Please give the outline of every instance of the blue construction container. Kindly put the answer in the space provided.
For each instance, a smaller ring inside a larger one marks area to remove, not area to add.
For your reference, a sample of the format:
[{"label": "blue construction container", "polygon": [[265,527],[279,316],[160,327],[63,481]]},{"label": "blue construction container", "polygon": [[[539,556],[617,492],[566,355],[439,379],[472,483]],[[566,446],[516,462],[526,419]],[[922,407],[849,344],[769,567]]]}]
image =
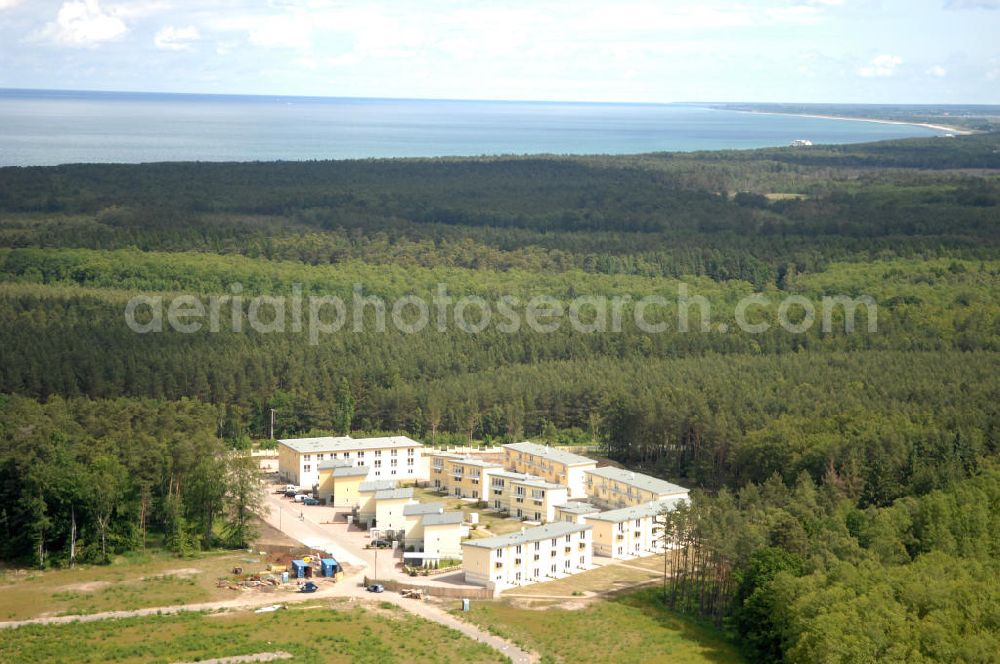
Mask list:
[{"label": "blue construction container", "polygon": [[290,564],[292,575],[298,579],[305,578],[307,575],[306,569],[310,566],[303,560],[292,560]]},{"label": "blue construction container", "polygon": [[339,564],[334,558],[324,558],[320,560],[321,566],[321,572],[323,577],[331,577],[338,572],[341,571]]}]

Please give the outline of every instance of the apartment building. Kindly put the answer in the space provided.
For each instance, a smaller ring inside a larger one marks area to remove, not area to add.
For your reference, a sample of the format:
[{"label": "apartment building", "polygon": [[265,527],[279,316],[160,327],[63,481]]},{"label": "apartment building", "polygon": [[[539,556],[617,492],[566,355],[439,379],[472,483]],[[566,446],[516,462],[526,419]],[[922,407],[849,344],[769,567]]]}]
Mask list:
[{"label": "apartment building", "polygon": [[571,502],[555,506],[555,520],[572,523],[585,523],[584,517],[588,515],[597,513],[601,511],[599,508],[591,504],[582,502]]},{"label": "apartment building", "polygon": [[689,490],[678,485],[647,475],[609,466],[585,470],[585,487],[588,500],[607,509],[615,509],[688,496]]},{"label": "apartment building", "polygon": [[568,486],[570,499],[586,497],[584,472],[596,468],[596,461],[583,456],[564,451],[556,448],[529,442],[523,442],[503,445],[504,455],[504,464],[507,469],[520,473],[535,475],[550,483]]},{"label": "apartment building", "polygon": [[639,557],[656,553],[660,550],[656,539],[655,522],[656,516],[664,509],[686,498],[676,497],[664,501],[647,503],[604,512],[583,515],[584,522],[593,528],[593,548],[595,554],[618,559]]},{"label": "apartment building", "polygon": [[414,503],[413,496],[413,488],[380,489],[374,493],[375,513],[375,520],[369,524],[369,528],[377,528],[383,533],[401,534],[405,532],[406,521],[404,510],[407,505]]},{"label": "apartment building", "polygon": [[301,487],[315,487],[319,482],[319,465],[325,461],[338,460],[360,467],[368,467],[370,471],[369,478],[376,479],[409,480],[426,479],[426,465],[422,460],[421,453],[423,445],[405,436],[397,436],[357,439],[348,436],[334,437],[283,439],[278,441],[279,474],[285,481]]},{"label": "apartment building", "polygon": [[326,501],[328,505],[340,507],[353,507],[360,504],[360,485],[367,480],[370,468],[366,466],[355,466],[346,460],[327,460],[318,463],[318,488],[316,497]]},{"label": "apartment building", "polygon": [[498,590],[545,580],[560,578],[592,568],[592,550],[591,525],[560,522],[556,522],[545,525],[526,529],[519,532],[462,542],[463,569],[466,582],[484,586]]},{"label": "apartment building", "polygon": [[540,479],[529,478],[510,480],[506,489],[506,511],[511,517],[540,522],[550,522],[555,520],[555,507],[565,503],[568,498],[568,488],[563,485],[550,483]]},{"label": "apartment building", "polygon": [[360,483],[358,488],[359,498],[358,504],[355,510],[355,517],[359,523],[366,524],[369,528],[376,519],[376,494],[381,491],[395,489],[397,485],[394,480],[371,480]]},{"label": "apartment building", "polygon": [[491,472],[503,470],[503,465],[471,457],[466,457],[440,452],[429,452],[429,479],[432,486],[456,497],[485,500]]},{"label": "apartment building", "polygon": [[456,511],[425,515],[422,520],[423,530],[423,539],[421,545],[422,559],[424,564],[449,559],[457,560],[462,558],[462,538],[468,535],[468,529],[464,524],[464,512]]},{"label": "apartment building", "polygon": [[415,547],[420,545],[423,540],[423,517],[428,515],[445,513],[444,504],[439,502],[433,502],[431,503],[412,503],[404,506],[403,511],[405,525],[404,546],[409,547]]}]

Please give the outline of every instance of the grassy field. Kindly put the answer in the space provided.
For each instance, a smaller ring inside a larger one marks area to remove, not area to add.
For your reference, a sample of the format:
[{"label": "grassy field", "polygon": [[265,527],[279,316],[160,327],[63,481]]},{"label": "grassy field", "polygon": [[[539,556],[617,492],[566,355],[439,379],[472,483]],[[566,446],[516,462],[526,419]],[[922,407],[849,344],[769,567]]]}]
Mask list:
[{"label": "grassy field", "polygon": [[576,593],[585,595],[620,590],[639,584],[659,579],[660,575],[653,570],[648,571],[621,564],[611,564],[560,579],[537,583],[511,589],[509,594],[539,596],[558,596],[569,597]]},{"label": "grassy field", "polygon": [[408,614],[397,608],[349,606],[342,603],[324,602],[271,613],[206,614],[198,613],[46,626],[32,626],[0,631],[0,659],[6,662],[83,664],[112,661],[120,663],[198,661],[209,658],[281,651],[292,654],[294,663],[471,662],[492,662],[505,661],[497,652],[450,629]]},{"label": "grassy field", "polygon": [[674,664],[735,664],[743,661],[735,647],[716,631],[661,608],[656,590],[643,590],[611,600],[598,600],[581,609],[569,610],[552,605],[540,610],[517,608],[511,601],[474,602],[471,613],[461,615],[500,636],[540,653],[544,662],[570,662],[577,664],[592,662],[615,662],[619,664],[646,664],[659,662]]},{"label": "grassy field", "polygon": [[216,588],[217,578],[228,575],[234,566],[242,566],[249,571],[262,567],[246,562],[253,559],[245,552],[208,553],[192,558],[180,559],[170,554],[153,550],[145,554],[138,553],[118,557],[108,566],[79,566],[74,569],[44,570],[3,570],[0,574],[0,620],[16,620],[48,615],[84,614],[113,610],[128,610],[147,607],[204,602],[233,598],[237,591]]}]

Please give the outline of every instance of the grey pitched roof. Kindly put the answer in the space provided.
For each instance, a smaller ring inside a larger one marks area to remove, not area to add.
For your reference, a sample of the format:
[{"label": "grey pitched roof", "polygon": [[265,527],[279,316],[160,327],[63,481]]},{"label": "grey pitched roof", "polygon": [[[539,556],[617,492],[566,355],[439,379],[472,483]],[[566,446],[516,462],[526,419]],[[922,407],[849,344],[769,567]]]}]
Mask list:
[{"label": "grey pitched roof", "polygon": [[580,502],[572,502],[557,506],[554,509],[573,514],[592,514],[600,511],[601,510],[597,507],[588,503]]},{"label": "grey pitched roof", "polygon": [[471,546],[492,549],[518,544],[523,544],[566,535],[591,529],[590,525],[562,522],[554,522],[541,526],[527,529],[522,531],[480,539],[463,541],[461,546]]},{"label": "grey pitched roof", "polygon": [[527,480],[536,479],[541,480],[542,478],[538,476],[506,470],[491,470],[490,475],[492,477],[498,477],[504,479],[516,481],[517,480]]},{"label": "grey pitched roof", "polygon": [[538,488],[548,490],[569,490],[566,485],[550,483],[540,478],[530,478],[522,480],[520,479],[511,480],[512,484],[517,484],[532,488]]},{"label": "grey pitched roof", "polygon": [[332,469],[331,477],[341,477],[366,476],[369,471],[369,467],[363,466],[354,466],[352,463],[341,460],[330,460],[321,462],[317,466],[318,470],[325,470]]},{"label": "grey pitched roof", "polygon": [[342,477],[356,477],[360,476],[363,477],[368,475],[370,468],[365,466],[342,466],[334,469],[331,475],[335,478]]},{"label": "grey pitched roof", "polygon": [[374,480],[363,482],[359,485],[359,491],[364,492],[373,492],[396,488],[396,480]]},{"label": "grey pitched roof", "polygon": [[460,511],[454,512],[446,512],[438,514],[429,514],[422,517],[422,523],[425,527],[429,526],[446,525],[452,525],[464,523],[464,513]]},{"label": "grey pitched roof", "polygon": [[678,485],[644,474],[608,466],[586,471],[584,473],[597,477],[620,482],[643,490],[650,491],[658,495],[681,494],[687,493],[689,490]]},{"label": "grey pitched roof", "polygon": [[411,499],[413,495],[413,488],[396,488],[394,489],[385,489],[376,491],[374,498],[377,500]]},{"label": "grey pitched roof", "polygon": [[521,442],[503,445],[503,447],[520,452],[540,456],[548,460],[564,464],[570,466],[574,465],[595,464],[594,460],[586,457],[555,448],[530,442]]},{"label": "grey pitched roof", "polygon": [[471,457],[445,457],[446,460],[453,463],[456,463],[483,468],[496,468],[500,469],[504,466],[499,463]]},{"label": "grey pitched roof", "polygon": [[607,521],[615,523],[635,519],[639,519],[655,515],[666,509],[673,509],[679,501],[685,500],[686,496],[679,496],[670,499],[659,501],[654,501],[640,505],[622,508],[594,514],[583,515],[586,520],[594,520]]},{"label": "grey pitched roof", "polygon": [[444,504],[440,502],[433,502],[429,503],[418,503],[404,506],[403,513],[406,516],[421,515],[440,513],[444,512]]},{"label": "grey pitched roof", "polygon": [[332,468],[354,466],[349,461],[334,459],[324,461],[320,462],[317,466],[317,470],[323,470]]},{"label": "grey pitched roof", "polygon": [[405,436],[395,436],[355,439],[349,436],[281,439],[278,442],[300,453],[318,453],[391,448],[398,447],[422,447],[422,444]]}]

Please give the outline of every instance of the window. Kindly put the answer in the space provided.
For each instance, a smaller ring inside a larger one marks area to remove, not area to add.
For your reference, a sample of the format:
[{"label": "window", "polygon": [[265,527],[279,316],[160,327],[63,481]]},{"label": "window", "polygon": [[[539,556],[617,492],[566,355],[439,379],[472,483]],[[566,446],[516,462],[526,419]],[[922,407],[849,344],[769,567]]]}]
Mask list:
[{"label": "window", "polygon": [[556,537],[551,540],[551,545],[552,547],[556,547],[558,542]]},{"label": "window", "polygon": [[566,536],[565,534],[565,540],[568,544],[571,540],[571,534],[567,534]]},{"label": "window", "polygon": [[569,570],[571,565],[571,561],[568,559],[567,558],[564,562],[564,568],[567,570]]},{"label": "window", "polygon": [[357,453],[357,457],[360,459],[364,458],[365,454],[364,451],[358,451]]},{"label": "window", "polygon": [[396,467],[397,465],[397,459],[391,459],[390,464],[392,467]]},{"label": "window", "polygon": [[408,458],[407,461],[408,466],[413,466],[414,464],[414,459],[412,458]]},{"label": "window", "polygon": [[535,542],[534,544],[534,548],[536,551],[540,550],[540,542]]},{"label": "window", "polygon": [[582,566],[586,565],[585,564],[585,556],[581,555],[579,559],[579,564]]},{"label": "window", "polygon": [[324,458],[324,454],[318,454],[317,457],[317,461],[322,461]]},{"label": "window", "polygon": [[516,581],[518,581],[518,583],[521,579],[521,572],[516,572],[515,577]]},{"label": "window", "polygon": [[502,548],[496,550],[496,555],[498,558],[503,556],[503,550]]},{"label": "window", "polygon": [[497,561],[495,564],[495,569],[502,569],[503,565],[503,562],[501,561]]},{"label": "window", "polygon": [[541,515],[539,512],[535,512],[533,517],[535,521],[541,521]]},{"label": "window", "polygon": [[376,458],[381,457],[381,454],[382,450],[375,450],[374,455]]},{"label": "window", "polygon": [[535,555],[534,553],[534,561],[539,561],[540,559],[540,555],[536,553]]},{"label": "window", "polygon": [[310,472],[311,470],[311,465],[307,465],[309,464],[303,466],[303,471],[306,472]]},{"label": "window", "polygon": [[376,470],[374,474],[376,476],[380,476],[381,474],[382,473],[378,470]]},{"label": "window", "polygon": [[309,454],[305,454],[303,457],[303,461],[311,461],[311,455]]},{"label": "window", "polygon": [[641,520],[637,519],[635,521],[635,528],[637,528],[637,529],[641,527]]},{"label": "window", "polygon": [[414,448],[407,448],[408,457],[409,456],[414,456]]},{"label": "window", "polygon": [[556,573],[557,571],[557,566],[554,562],[551,566],[551,571],[552,573]]},{"label": "window", "polygon": [[381,466],[381,459],[376,459],[374,462],[374,467],[376,468],[380,468]]},{"label": "window", "polygon": [[392,470],[391,471],[391,475],[396,475],[396,470],[394,469]]}]

